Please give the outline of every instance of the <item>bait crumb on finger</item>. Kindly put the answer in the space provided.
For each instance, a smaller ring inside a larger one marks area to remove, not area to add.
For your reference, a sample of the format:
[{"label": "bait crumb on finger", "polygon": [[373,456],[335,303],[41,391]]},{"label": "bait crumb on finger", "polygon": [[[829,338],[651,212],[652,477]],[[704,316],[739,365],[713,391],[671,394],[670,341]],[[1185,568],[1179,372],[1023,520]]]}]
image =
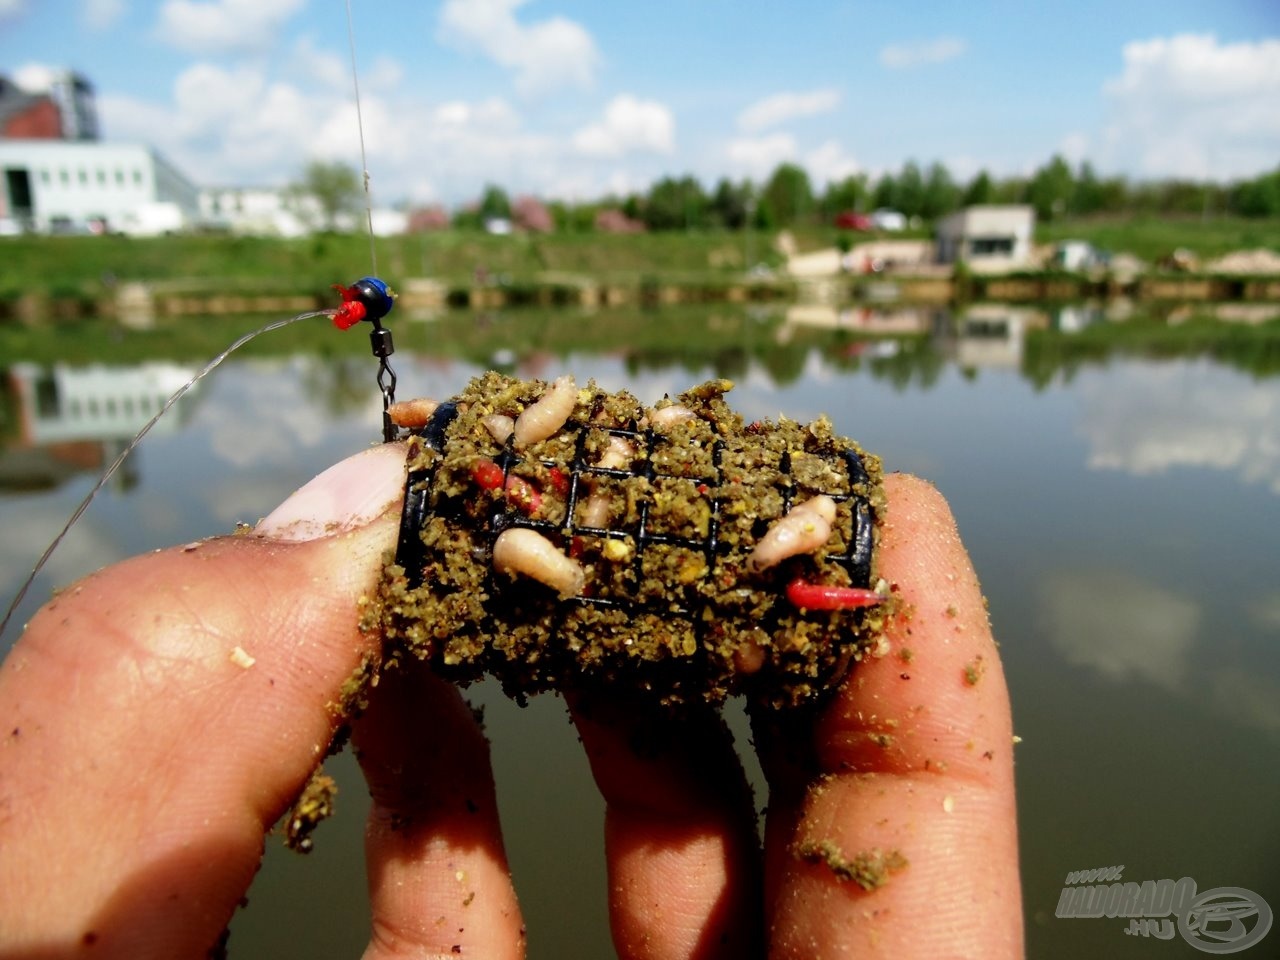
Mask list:
[{"label": "bait crumb on finger", "polygon": [[333,814],[337,788],[336,782],[318,766],[313,772],[302,792],[285,818],[285,843],[292,850],[302,853],[309,853],[313,847],[312,834],[319,824]]},{"label": "bait crumb on finger", "polygon": [[901,852],[895,849],[886,851],[876,848],[861,852],[851,857],[846,856],[835,842],[828,840],[805,840],[794,845],[791,850],[793,856],[806,862],[824,864],[841,880],[851,880],[864,890],[871,891],[887,884],[891,874],[906,868],[909,864]]}]

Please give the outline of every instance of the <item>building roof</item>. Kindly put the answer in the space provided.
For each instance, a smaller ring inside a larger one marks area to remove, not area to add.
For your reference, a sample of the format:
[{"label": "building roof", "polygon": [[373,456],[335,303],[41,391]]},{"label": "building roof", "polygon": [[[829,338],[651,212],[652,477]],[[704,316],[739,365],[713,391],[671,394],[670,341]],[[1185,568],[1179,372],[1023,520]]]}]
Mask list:
[{"label": "building roof", "polygon": [[52,101],[46,94],[34,94],[24,91],[5,76],[0,74],[0,137],[4,137],[4,132],[12,118],[22,114],[41,101]]}]

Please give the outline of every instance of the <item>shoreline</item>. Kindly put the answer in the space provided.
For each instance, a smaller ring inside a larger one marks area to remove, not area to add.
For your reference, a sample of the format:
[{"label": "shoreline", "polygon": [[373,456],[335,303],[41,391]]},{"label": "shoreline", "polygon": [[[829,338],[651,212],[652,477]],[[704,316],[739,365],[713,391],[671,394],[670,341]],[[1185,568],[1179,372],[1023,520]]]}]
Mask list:
[{"label": "shoreline", "polygon": [[[953,305],[979,301],[1022,303],[1129,300],[1147,303],[1175,302],[1280,302],[1280,276],[1153,272],[1129,277],[1087,276],[1051,271],[1027,271],[1007,274],[924,275],[905,273],[798,278],[788,277],[704,280],[646,277],[629,282],[560,277],[484,284],[446,283],[428,278],[409,278],[396,285],[397,305],[403,312],[569,307],[655,306],[706,303],[794,303],[839,306],[872,305]],[[100,318],[115,319],[128,327],[162,317],[296,313],[336,306],[335,297],[299,291],[226,293],[226,289],[201,289],[197,284],[171,281],[141,282],[119,283],[112,292],[95,297],[76,292],[34,291],[0,299],[0,321],[37,326],[53,321]]]}]

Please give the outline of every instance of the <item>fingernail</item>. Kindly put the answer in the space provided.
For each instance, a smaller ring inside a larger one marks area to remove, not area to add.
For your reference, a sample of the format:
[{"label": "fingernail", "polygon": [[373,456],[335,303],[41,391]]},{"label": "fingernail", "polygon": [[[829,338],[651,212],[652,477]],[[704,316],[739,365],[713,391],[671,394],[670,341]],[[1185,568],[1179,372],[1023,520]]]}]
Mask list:
[{"label": "fingernail", "polygon": [[333,466],[303,486],[258,524],[254,532],[263,537],[288,541],[308,541],[361,527],[382,514],[392,502],[403,497],[406,450],[403,444],[383,444],[355,455]]}]

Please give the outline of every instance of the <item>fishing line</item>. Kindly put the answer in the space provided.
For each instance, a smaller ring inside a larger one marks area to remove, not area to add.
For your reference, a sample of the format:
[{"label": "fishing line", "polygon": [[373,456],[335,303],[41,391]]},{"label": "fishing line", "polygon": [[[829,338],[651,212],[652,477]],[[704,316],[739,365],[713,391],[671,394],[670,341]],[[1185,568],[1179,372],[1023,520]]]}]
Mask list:
[{"label": "fishing line", "polygon": [[231,353],[258,336],[281,328],[297,321],[322,316],[333,318],[335,311],[331,309],[300,313],[290,318],[274,321],[258,329],[243,335],[210,361],[197,373],[172,394],[159,410],[138,432],[106,469],[38,560],[11,603],[0,623],[0,636],[4,632],[16,610],[36,578],[56,549],[85,512],[98,493],[109,481],[129,455],[162,417],[198,382],[220,365]]},{"label": "fishing line", "polygon": [[[352,76],[360,149],[367,225],[370,247],[372,276],[364,278],[350,288],[338,287],[344,297],[344,307],[335,318],[335,323],[343,330],[361,320],[369,320],[373,327],[370,333],[371,350],[378,361],[377,382],[383,400],[383,438],[387,443],[396,439],[398,432],[388,411],[395,399],[396,375],[388,361],[394,349],[391,333],[379,321],[391,310],[395,296],[383,281],[377,279],[376,241],[372,219],[372,202],[364,133],[351,0],[345,0]],[[363,301],[359,308],[353,306],[352,300]],[[348,317],[344,313],[349,309],[353,311]]]},{"label": "fishing line", "polygon": [[351,0],[346,0],[346,9],[350,54],[360,148],[367,223],[370,243],[372,274],[377,275],[376,245],[372,219],[372,203],[370,189],[370,176],[367,163],[356,55]]}]

